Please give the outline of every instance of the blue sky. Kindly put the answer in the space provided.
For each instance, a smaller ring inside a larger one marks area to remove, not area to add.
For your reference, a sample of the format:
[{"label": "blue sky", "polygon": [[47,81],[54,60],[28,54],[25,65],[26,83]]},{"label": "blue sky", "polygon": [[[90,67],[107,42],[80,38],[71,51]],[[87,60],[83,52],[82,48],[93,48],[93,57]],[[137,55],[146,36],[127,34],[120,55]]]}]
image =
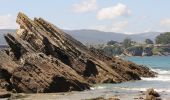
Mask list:
[{"label": "blue sky", "polygon": [[151,31],[170,31],[170,11],[169,13],[170,7],[170,0],[1,0],[0,3],[0,29],[9,28],[16,28],[17,26],[15,23],[15,19],[17,15],[18,12],[23,12],[32,18],[35,17],[41,17],[45,19],[63,29],[95,29],[104,31],[108,31],[124,33],[131,34],[146,32]]}]

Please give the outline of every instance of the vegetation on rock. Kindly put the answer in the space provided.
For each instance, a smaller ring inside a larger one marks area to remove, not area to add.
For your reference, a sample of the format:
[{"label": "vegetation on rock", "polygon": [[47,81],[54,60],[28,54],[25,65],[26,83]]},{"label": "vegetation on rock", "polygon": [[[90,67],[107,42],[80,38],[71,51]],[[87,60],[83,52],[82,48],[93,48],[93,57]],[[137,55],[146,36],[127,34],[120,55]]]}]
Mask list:
[{"label": "vegetation on rock", "polygon": [[122,43],[123,47],[126,48],[133,46],[132,45],[132,40],[128,38],[125,38]]},{"label": "vegetation on rock", "polygon": [[141,42],[136,42],[128,38],[126,38],[122,41],[124,42],[117,42],[113,40],[109,41],[106,45],[102,45],[102,47],[96,49],[104,50],[102,51],[108,55],[113,56],[117,55],[134,56],[144,56],[161,55],[170,55],[170,32],[169,32],[162,34],[158,36],[157,37],[155,40],[157,44],[153,44],[155,43],[150,39],[145,39],[145,41]]},{"label": "vegetation on rock", "polygon": [[165,32],[167,33],[160,34],[160,35],[156,37],[156,40],[155,40],[157,44],[170,44],[170,32]]}]

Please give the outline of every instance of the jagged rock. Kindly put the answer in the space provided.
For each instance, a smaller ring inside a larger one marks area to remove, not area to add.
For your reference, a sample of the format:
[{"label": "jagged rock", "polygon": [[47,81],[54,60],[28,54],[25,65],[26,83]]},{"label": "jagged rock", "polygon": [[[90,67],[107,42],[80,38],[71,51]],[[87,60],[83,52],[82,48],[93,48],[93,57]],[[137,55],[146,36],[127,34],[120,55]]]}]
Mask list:
[{"label": "jagged rock", "polygon": [[55,26],[46,21],[41,18],[36,18],[32,20],[22,13],[18,13],[17,22],[20,26],[20,29],[17,30],[15,35],[13,34],[6,34],[5,38],[11,49],[5,50],[0,52],[2,56],[0,58],[0,67],[9,77],[3,79],[8,83],[11,88],[11,90],[15,90],[17,92],[35,93],[38,92],[63,92],[76,90],[77,91],[88,89],[92,84],[97,83],[117,83],[132,80],[140,80],[140,77],[151,77],[155,76],[155,73],[151,71],[147,68],[142,66],[137,65],[131,62],[120,60],[122,59],[108,57],[101,52],[94,49],[90,49],[85,46],[84,45]]},{"label": "jagged rock", "polygon": [[5,92],[0,92],[0,98],[9,98],[11,95],[12,94],[7,92],[3,93]]},{"label": "jagged rock", "polygon": [[7,90],[11,90],[12,88],[11,84],[10,79],[15,69],[19,67],[12,59],[11,57],[7,55],[5,51],[0,51],[0,87]]},{"label": "jagged rock", "polygon": [[163,100],[160,98],[160,94],[157,92],[152,88],[151,89],[147,89],[146,93],[146,97],[145,100]]},{"label": "jagged rock", "polygon": [[11,93],[6,91],[7,90],[1,89],[0,90],[0,99],[5,98],[9,98],[11,95]]},{"label": "jagged rock", "polygon": [[24,58],[25,58],[25,63],[22,65],[23,67],[17,69],[13,74],[11,81],[15,87],[16,91],[21,92],[44,92],[63,92],[75,90],[80,91],[85,89],[89,89],[89,85],[85,82],[83,78],[78,75],[75,71],[68,66],[64,64],[60,61],[56,59],[52,61],[51,63],[49,58],[45,58],[47,57],[44,55],[30,54],[26,54]]}]

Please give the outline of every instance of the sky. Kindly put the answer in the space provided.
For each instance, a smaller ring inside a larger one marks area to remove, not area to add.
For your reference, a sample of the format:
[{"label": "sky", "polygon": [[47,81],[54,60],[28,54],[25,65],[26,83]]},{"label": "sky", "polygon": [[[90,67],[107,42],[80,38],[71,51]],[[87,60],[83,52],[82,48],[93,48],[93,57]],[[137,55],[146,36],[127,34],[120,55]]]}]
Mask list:
[{"label": "sky", "polygon": [[0,29],[15,29],[19,27],[15,22],[18,12],[23,12],[31,18],[37,17],[41,17],[50,22],[63,29],[75,30],[80,29],[92,29],[110,32],[124,33],[129,34],[134,34],[146,32],[165,32],[170,31],[170,11],[169,13],[170,7],[170,0],[0,0]]}]

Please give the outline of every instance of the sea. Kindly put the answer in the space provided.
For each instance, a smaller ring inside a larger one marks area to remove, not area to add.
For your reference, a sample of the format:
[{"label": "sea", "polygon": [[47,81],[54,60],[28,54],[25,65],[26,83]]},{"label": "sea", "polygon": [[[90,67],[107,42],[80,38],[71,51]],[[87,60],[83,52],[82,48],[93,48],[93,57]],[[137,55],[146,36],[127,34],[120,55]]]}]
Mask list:
[{"label": "sea", "polygon": [[153,88],[157,90],[159,92],[163,91],[168,92],[170,93],[170,56],[153,56],[149,57],[126,57],[125,60],[128,60],[140,65],[144,65],[148,67],[152,70],[158,73],[157,77],[151,78],[142,78],[142,80],[141,81],[131,82],[123,83],[115,86],[117,86],[121,85],[119,86],[127,87],[132,90],[146,90],[148,88]]},{"label": "sea", "polygon": [[[91,88],[91,90],[80,92],[73,92],[55,95],[51,94],[53,96],[49,96],[52,97],[57,98],[60,100],[83,100],[92,98],[101,97],[108,98],[113,96],[119,98],[121,99],[119,100],[142,100],[142,98],[145,98],[145,91],[150,88],[154,88],[161,96],[162,100],[170,100],[170,56],[153,56],[149,57],[126,57],[122,58],[122,59],[134,62],[135,63],[140,65],[144,65],[148,67],[152,70],[158,73],[157,77],[151,78],[142,78],[142,80],[136,81],[125,82],[116,84],[98,84]],[[45,98],[44,96],[43,98]]]},{"label": "sea", "polygon": [[[94,90],[97,89],[105,90],[106,93],[107,89],[109,92],[109,90],[113,92],[117,92],[117,95],[121,95],[133,94],[132,97],[132,98],[129,98],[129,99],[136,98],[138,97],[134,95],[134,94],[138,95],[137,91],[138,92],[143,93],[143,91],[145,91],[150,88],[153,88],[162,95],[163,100],[170,100],[170,65],[170,56],[152,56],[150,57],[125,57],[122,59],[126,60],[131,61],[139,65],[144,65],[148,67],[152,70],[158,73],[158,75],[156,77],[152,78],[143,78],[142,76],[142,80],[138,81],[122,82],[124,83],[116,84],[104,84],[96,86]],[[107,98],[107,95],[113,95],[108,92],[109,93],[105,94]],[[125,97],[124,100],[128,99]]]}]

